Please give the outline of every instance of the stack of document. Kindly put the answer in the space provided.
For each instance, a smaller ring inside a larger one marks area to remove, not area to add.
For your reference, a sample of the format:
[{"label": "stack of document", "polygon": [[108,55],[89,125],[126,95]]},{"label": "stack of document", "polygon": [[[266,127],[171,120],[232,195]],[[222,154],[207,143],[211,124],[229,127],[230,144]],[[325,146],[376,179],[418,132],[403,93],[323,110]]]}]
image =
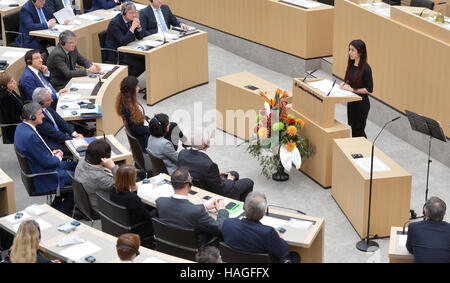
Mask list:
[{"label": "stack of document", "polygon": [[[368,157],[364,158],[357,158],[352,161],[356,164],[367,173],[370,173],[371,163],[371,157]],[[391,169],[376,156],[374,156],[373,165],[373,172],[381,172],[390,171]]]},{"label": "stack of document", "polygon": [[80,139],[75,139],[71,140],[71,142],[73,146],[77,152],[81,152],[86,151],[89,144],[82,138]]},{"label": "stack of document", "polygon": [[143,40],[139,42],[138,48],[146,50],[151,48],[156,47],[163,44],[163,40],[158,40],[146,39],[148,40]]},{"label": "stack of document", "polygon": [[173,187],[167,184],[161,185],[143,184],[138,187],[138,194],[141,198],[146,197],[150,198],[155,200],[161,197],[171,197],[174,193]]},{"label": "stack of document", "polygon": [[352,92],[340,89],[338,83],[333,86],[333,82],[329,80],[325,79],[312,82],[310,82],[306,83],[313,88],[316,89],[326,96],[329,92],[329,96],[334,97],[341,97],[358,96]]}]

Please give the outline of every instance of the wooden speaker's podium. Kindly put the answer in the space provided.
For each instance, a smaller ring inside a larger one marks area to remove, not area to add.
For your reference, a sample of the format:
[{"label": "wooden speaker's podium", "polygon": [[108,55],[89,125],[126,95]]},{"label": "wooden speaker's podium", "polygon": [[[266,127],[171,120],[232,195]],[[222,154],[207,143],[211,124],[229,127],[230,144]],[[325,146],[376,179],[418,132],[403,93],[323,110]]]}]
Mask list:
[{"label": "wooden speaker's podium", "polygon": [[296,116],[304,120],[305,126],[302,131],[304,136],[309,139],[310,142],[316,146],[316,153],[302,162],[301,170],[321,185],[326,188],[331,186],[332,168],[332,150],[333,140],[337,138],[345,138],[350,137],[350,128],[334,119],[336,104],[361,100],[362,98],[358,96],[348,96],[344,97],[330,96],[308,85],[308,82],[312,82],[322,80],[315,78],[307,78],[303,82],[304,78],[293,78],[293,90],[292,107],[290,112]]}]

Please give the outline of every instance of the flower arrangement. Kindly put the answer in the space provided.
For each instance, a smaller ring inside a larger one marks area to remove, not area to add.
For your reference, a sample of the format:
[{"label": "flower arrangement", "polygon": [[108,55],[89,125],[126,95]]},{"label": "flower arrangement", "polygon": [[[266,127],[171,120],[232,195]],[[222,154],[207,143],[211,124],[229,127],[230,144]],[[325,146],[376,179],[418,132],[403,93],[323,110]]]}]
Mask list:
[{"label": "flower arrangement", "polygon": [[303,120],[291,114],[287,114],[288,107],[287,98],[287,91],[283,92],[278,88],[273,99],[269,99],[266,92],[259,92],[266,102],[266,108],[260,111],[256,118],[255,136],[245,142],[249,143],[247,150],[252,156],[257,158],[262,168],[262,174],[268,178],[272,175],[272,179],[276,179],[272,174],[276,171],[284,175],[284,168],[289,172],[293,163],[298,170],[300,167],[302,158],[308,158],[316,151],[315,146],[309,143],[308,139],[301,136],[301,131],[305,125]]}]

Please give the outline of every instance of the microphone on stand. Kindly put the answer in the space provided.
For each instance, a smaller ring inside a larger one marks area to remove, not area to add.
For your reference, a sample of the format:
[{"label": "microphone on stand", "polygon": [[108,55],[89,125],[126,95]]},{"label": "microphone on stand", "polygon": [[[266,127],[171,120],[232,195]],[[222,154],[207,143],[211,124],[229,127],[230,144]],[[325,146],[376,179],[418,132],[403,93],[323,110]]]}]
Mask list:
[{"label": "microphone on stand", "polygon": [[308,76],[313,76],[311,75],[319,69],[316,69],[311,72],[312,73],[305,72],[307,75],[304,77],[303,82],[305,82],[305,81]]},{"label": "microphone on stand", "polygon": [[[370,172],[369,195],[369,205],[368,212],[367,231],[367,235],[365,241],[364,239],[360,241],[356,244],[356,248],[361,251],[368,252],[373,251],[379,248],[379,244],[373,241],[370,241],[370,227],[371,205],[372,192],[373,174],[373,170],[374,150],[374,146],[377,139],[380,135],[381,133],[387,125],[401,118],[401,116],[399,116],[385,123],[385,124],[380,131],[374,140],[372,144],[371,153],[371,163]],[[370,250],[371,247],[375,247],[371,249]]]},{"label": "microphone on stand", "polygon": [[405,229],[406,223],[407,225],[410,221],[409,219],[408,221],[404,223],[402,231],[403,236],[405,233]]},{"label": "microphone on stand", "polygon": [[99,131],[103,133],[103,136],[105,142],[106,140],[105,132],[104,131],[100,129],[96,129],[96,131]]},{"label": "microphone on stand", "polygon": [[268,205],[266,211],[266,215],[269,216],[269,207],[273,207],[280,208],[288,210],[294,211],[301,214],[306,215],[306,213],[302,212],[302,211],[290,208],[274,205]]},{"label": "microphone on stand", "polygon": [[160,28],[164,38],[163,44],[167,43],[167,42],[166,38],[165,33],[162,27],[162,24],[157,21],[158,24]]}]

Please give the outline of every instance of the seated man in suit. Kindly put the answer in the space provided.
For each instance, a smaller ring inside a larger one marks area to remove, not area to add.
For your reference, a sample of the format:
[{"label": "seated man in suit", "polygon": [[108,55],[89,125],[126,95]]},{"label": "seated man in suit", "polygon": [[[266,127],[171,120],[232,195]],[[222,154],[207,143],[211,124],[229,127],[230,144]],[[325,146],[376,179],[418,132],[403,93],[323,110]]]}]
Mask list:
[{"label": "seated man in suit", "polygon": [[210,147],[210,137],[208,131],[200,128],[195,130],[192,136],[191,142],[192,146],[190,149],[183,149],[178,156],[178,166],[188,167],[192,177],[200,182],[205,189],[214,193],[239,200],[244,201],[247,194],[251,192],[254,184],[252,180],[247,178],[239,179],[239,175],[237,172],[233,171],[227,173],[219,171],[217,164],[212,161],[205,151]]},{"label": "seated man in suit", "polygon": [[274,228],[263,224],[260,221],[263,217],[267,209],[267,201],[266,197],[263,193],[255,192],[251,192],[247,197],[244,204],[245,218],[240,220],[236,218],[228,219],[224,221],[222,228],[223,239],[228,246],[241,251],[251,253],[268,253],[272,262],[300,262],[300,256],[294,252],[289,252],[287,243],[281,238],[281,234]]},{"label": "seated man in suit", "polygon": [[[131,0],[92,0],[92,7],[86,12],[91,12],[100,9],[104,9],[106,10],[122,4],[123,2],[127,2]],[[120,10],[120,5],[119,7]]]},{"label": "seated man in suit", "polygon": [[75,1],[71,0],[47,0],[48,5],[49,7],[52,11],[54,13],[62,9],[67,7],[73,10],[74,14],[80,13],[77,10],[76,12]]},{"label": "seated man in suit", "polygon": [[[47,29],[54,27],[57,22],[51,10],[46,4],[45,0],[30,0],[24,4],[20,11],[20,20],[19,31],[23,36],[23,45],[19,35],[16,40],[17,45],[26,48],[39,49],[41,53],[48,53],[45,46],[49,43],[44,40],[29,35],[30,30],[31,31]],[[67,22],[63,23],[67,25]]]},{"label": "seated man in suit", "polygon": [[[124,46],[138,38],[139,40],[143,38],[142,31],[139,19],[137,16],[136,6],[131,2],[127,2],[122,5],[120,14],[116,15],[110,22],[107,29],[105,43],[105,47],[110,49],[117,50],[117,47]],[[145,60],[142,56],[124,53],[120,53],[120,64],[129,65],[129,74],[138,77],[145,69]],[[113,52],[107,52],[107,60],[113,62],[117,62],[117,54]]]},{"label": "seated man in suit", "polygon": [[[156,200],[156,204],[158,212],[159,218],[165,222],[185,228],[195,229],[198,233],[198,243],[200,247],[204,246],[212,241],[214,236],[221,236],[221,228],[223,221],[229,217],[229,214],[225,207],[223,200],[216,199],[203,204],[194,205],[188,199],[188,194],[192,185],[192,179],[187,168],[178,168],[171,176],[171,182],[174,189],[174,195],[171,197],[161,197]],[[215,220],[209,215],[207,211],[215,208],[218,211],[217,220]]]},{"label": "seated man in suit", "polygon": [[[30,168],[33,174],[51,172],[56,171],[58,176],[52,175],[37,176],[33,179],[36,192],[42,193],[56,190],[59,178],[60,187],[71,184],[71,180],[66,171],[67,170],[73,174],[76,166],[76,162],[66,162],[62,161],[63,153],[60,149],[53,150],[49,148],[36,129],[36,127],[42,123],[44,116],[41,106],[36,103],[29,103],[24,105],[22,112],[22,117],[25,121],[18,125],[15,134],[15,146],[16,150],[25,156],[28,162]],[[74,204],[73,199],[73,193],[69,193],[61,196],[57,196],[51,205],[65,214],[70,214]]]},{"label": "seated man in suit", "polygon": [[52,105],[51,105],[53,109],[56,109],[56,104],[60,93],[68,92],[66,89],[62,89],[58,92],[54,89],[50,82],[50,72],[48,71],[48,67],[43,64],[43,59],[38,49],[27,51],[24,57],[26,64],[23,75],[20,79],[20,84],[25,96],[25,100],[32,100],[32,95],[34,90],[39,87],[44,87],[48,89],[51,93],[53,101]]},{"label": "seated man in suit", "polygon": [[450,263],[450,223],[443,221],[446,211],[446,205],[444,201],[437,197],[431,197],[425,204],[423,210],[424,216],[424,220],[418,222],[410,223],[408,227],[408,235],[406,245],[406,247],[410,253],[414,254],[414,262],[419,263]]},{"label": "seated man in suit", "polygon": [[36,88],[33,93],[33,102],[37,103],[41,105],[43,109],[44,117],[43,121],[36,127],[39,133],[46,143],[52,150],[57,149],[61,150],[65,155],[72,155],[70,151],[65,144],[65,140],[71,140],[74,138],[84,138],[82,134],[79,134],[65,121],[62,118],[54,109],[50,107],[51,103],[53,102],[51,94],[46,88]]},{"label": "seated man in suit", "polygon": [[[76,36],[71,30],[64,30],[59,36],[59,43],[53,50],[49,56],[48,61],[48,68],[52,74],[51,78],[51,82],[53,86],[57,91],[65,87],[65,85],[69,82],[71,78],[85,76],[92,74],[98,74],[100,71],[100,67],[98,64],[92,63],[81,55],[76,48]],[[85,67],[78,70],[75,69],[76,64]]]},{"label": "seated man in suit", "polygon": [[158,33],[165,32],[169,30],[171,26],[181,27],[184,30],[188,30],[188,26],[180,22],[172,13],[168,5],[162,5],[162,0],[150,0],[151,4],[145,8],[140,11],[140,20],[142,25],[143,33],[144,37],[153,34]]}]

